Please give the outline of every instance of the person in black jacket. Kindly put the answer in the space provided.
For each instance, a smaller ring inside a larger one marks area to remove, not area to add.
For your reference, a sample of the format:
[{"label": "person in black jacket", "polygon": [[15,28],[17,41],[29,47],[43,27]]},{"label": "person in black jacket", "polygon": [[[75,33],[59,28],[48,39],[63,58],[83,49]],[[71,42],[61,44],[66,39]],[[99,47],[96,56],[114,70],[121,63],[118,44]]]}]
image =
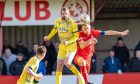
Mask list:
[{"label": "person in black jacket", "polygon": [[122,71],[125,72],[127,71],[127,67],[129,63],[130,59],[130,56],[129,51],[125,44],[123,40],[123,38],[119,37],[118,36],[117,42],[115,46],[113,48],[115,52],[115,57],[116,57],[120,60],[121,66]]},{"label": "person in black jacket", "polygon": [[12,75],[17,76],[21,75],[22,72],[25,65],[26,65],[26,61],[24,59],[24,54],[20,53],[17,55],[17,57],[16,61],[13,61],[10,66],[9,71]]},{"label": "person in black jacket", "polygon": [[132,57],[129,64],[128,68],[130,72],[140,72],[140,50],[139,50],[137,51],[136,52],[136,56]]},{"label": "person in black jacket", "polygon": [[18,41],[18,42],[15,49],[16,53],[15,51],[16,54],[20,53],[24,54],[25,58],[28,54],[28,50],[24,45],[22,41]]},{"label": "person in black jacket", "polygon": [[45,62],[46,66],[47,74],[52,74],[53,69],[54,71],[54,66],[56,62],[57,58],[57,53],[55,48],[52,42],[48,41],[44,41],[44,43],[43,43],[46,48],[47,48],[47,52],[45,58],[44,57],[43,62]]},{"label": "person in black jacket", "polygon": [[136,56],[136,51],[139,50],[140,50],[140,41],[139,41],[134,50],[134,56]]},{"label": "person in black jacket", "polygon": [[2,52],[0,52],[0,75],[7,75],[7,71],[6,64],[2,57]]}]

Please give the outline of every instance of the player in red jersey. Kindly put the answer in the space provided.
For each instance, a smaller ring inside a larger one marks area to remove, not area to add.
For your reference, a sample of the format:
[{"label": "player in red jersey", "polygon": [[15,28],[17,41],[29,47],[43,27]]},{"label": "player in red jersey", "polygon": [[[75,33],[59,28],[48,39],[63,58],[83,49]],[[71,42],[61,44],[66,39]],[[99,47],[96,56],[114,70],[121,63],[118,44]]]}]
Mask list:
[{"label": "player in red jersey", "polygon": [[100,36],[101,35],[119,35],[123,36],[128,34],[129,32],[129,30],[126,30],[122,32],[115,31],[111,30],[107,31],[103,31],[91,29],[91,28],[90,24],[86,23],[82,25],[82,31],[79,32],[78,47],[76,55],[74,59],[75,62],[80,68],[81,73],[85,81],[85,84],[92,84],[94,83],[89,83],[88,80],[88,74],[90,70],[90,64],[92,55],[93,57],[94,51],[94,46],[97,42],[96,38]]}]

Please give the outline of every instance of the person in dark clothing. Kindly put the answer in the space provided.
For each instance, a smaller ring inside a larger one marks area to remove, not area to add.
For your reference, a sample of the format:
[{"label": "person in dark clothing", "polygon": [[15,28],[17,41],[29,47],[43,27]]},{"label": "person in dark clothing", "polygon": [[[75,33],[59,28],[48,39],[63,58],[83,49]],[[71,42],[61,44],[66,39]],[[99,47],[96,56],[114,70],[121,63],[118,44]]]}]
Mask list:
[{"label": "person in dark clothing", "polygon": [[43,62],[45,62],[46,66],[47,74],[52,74],[53,69],[54,71],[54,66],[56,62],[57,58],[57,53],[55,48],[52,42],[48,41],[44,41],[44,43],[43,43],[46,48],[47,48],[47,52],[45,58],[44,57]]},{"label": "person in dark clothing", "polygon": [[136,56],[132,57],[129,64],[128,68],[130,72],[140,72],[140,50],[139,50],[137,51],[136,52]]},{"label": "person in dark clothing", "polygon": [[90,73],[96,73],[96,54],[94,53],[91,59],[91,64],[92,66],[90,68]]},{"label": "person in dark clothing", "polygon": [[118,36],[117,42],[115,46],[113,48],[115,52],[115,57],[116,57],[120,60],[121,66],[122,71],[125,72],[127,71],[127,67],[130,60],[130,56],[129,51],[125,44],[124,43],[123,38],[119,37]]},{"label": "person in dark clothing", "polygon": [[36,51],[39,46],[36,42],[33,46],[33,48],[31,52],[30,51],[27,57],[27,61],[28,60],[32,57],[36,55]]},{"label": "person in dark clothing", "polygon": [[139,41],[134,50],[134,56],[136,56],[136,51],[139,50],[140,50],[140,41]]},{"label": "person in dark clothing", "polygon": [[6,64],[2,57],[2,52],[0,52],[0,75],[7,75],[7,71]]},{"label": "person in dark clothing", "polygon": [[109,56],[106,58],[105,58],[103,66],[103,72],[106,73],[121,73],[121,69],[120,62],[118,58],[114,57],[115,55],[114,50],[110,50],[109,52]]},{"label": "person in dark clothing", "polygon": [[16,61],[13,61],[10,66],[9,71],[12,75],[17,76],[21,75],[21,74],[26,63],[26,61],[24,59],[24,55],[20,53],[17,55],[17,57]]},{"label": "person in dark clothing", "polygon": [[25,48],[23,44],[20,40],[17,44],[15,49],[16,53],[16,54],[20,53],[24,54],[25,58],[28,54],[28,51],[26,47]]},{"label": "person in dark clothing", "polygon": [[16,54],[14,49],[9,43],[6,39],[4,42],[3,48],[1,49],[3,49],[2,52],[3,54],[8,47],[14,55],[15,54]]}]

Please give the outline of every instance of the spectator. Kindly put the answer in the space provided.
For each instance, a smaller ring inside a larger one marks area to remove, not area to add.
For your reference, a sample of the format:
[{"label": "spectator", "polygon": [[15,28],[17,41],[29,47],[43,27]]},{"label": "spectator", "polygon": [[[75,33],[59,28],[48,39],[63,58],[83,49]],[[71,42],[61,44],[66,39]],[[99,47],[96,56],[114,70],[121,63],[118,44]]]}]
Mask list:
[{"label": "spectator", "polygon": [[43,75],[46,75],[46,70],[44,62],[40,61],[38,71],[37,69],[37,73],[41,73],[41,71]]},{"label": "spectator", "polygon": [[0,75],[7,75],[7,70],[5,62],[2,57],[2,52],[0,52]]},{"label": "spectator", "polygon": [[11,51],[11,52],[15,54],[15,50],[14,49],[9,43],[6,39],[4,42],[2,53],[4,53],[5,49],[9,48]]},{"label": "spectator", "polygon": [[120,62],[118,58],[114,57],[115,55],[114,50],[110,50],[109,52],[109,56],[106,58],[105,58],[103,66],[103,72],[106,73],[120,73],[121,69]]},{"label": "spectator", "polygon": [[129,51],[125,44],[123,40],[123,38],[119,37],[118,36],[117,42],[115,46],[113,48],[115,52],[115,57],[116,57],[120,60],[121,66],[122,71],[125,72],[127,71],[127,67],[130,60],[130,56]]},{"label": "spectator", "polygon": [[[55,43],[55,49],[58,56],[58,52],[60,43],[58,42]],[[55,74],[57,62],[56,64],[55,62],[54,67],[54,71],[53,76]]]},{"label": "spectator", "polygon": [[24,46],[22,42],[20,41],[18,41],[18,42],[15,49],[16,53],[16,54],[21,53],[25,55],[23,56],[27,56],[28,52],[27,48],[25,47]]},{"label": "spectator", "polygon": [[140,50],[136,51],[136,56],[132,57],[129,64],[129,68],[128,68],[130,72],[140,72]]},{"label": "spectator", "polygon": [[134,50],[134,56],[136,56],[136,51],[139,50],[140,50],[140,41],[139,41]]},{"label": "spectator", "polygon": [[36,51],[39,46],[38,44],[34,44],[33,46],[33,50],[30,52],[29,53],[27,59],[28,60],[32,57],[36,55]]},{"label": "spectator", "polygon": [[92,66],[90,68],[90,73],[96,73],[96,55],[95,52],[91,59],[91,64]]},{"label": "spectator", "polygon": [[10,64],[14,61],[16,60],[16,55],[12,54],[11,50],[10,50],[8,47],[5,51],[4,55],[2,57],[4,60],[6,64],[7,70],[7,74],[10,75],[11,75],[9,71]]},{"label": "spectator", "polygon": [[55,49],[58,54],[59,44],[61,43],[56,42],[58,43],[55,43]]},{"label": "spectator", "polygon": [[54,66],[55,65],[57,58],[57,53],[54,46],[52,42],[48,41],[44,41],[44,43],[43,43],[46,48],[47,48],[47,52],[45,58],[42,60],[45,62],[46,66],[47,74],[52,74],[52,72],[54,69],[53,65]]},{"label": "spectator", "polygon": [[26,61],[24,59],[24,55],[22,53],[18,53],[20,54],[17,54],[17,59],[10,64],[9,72],[13,75],[16,76],[22,75],[21,74],[26,63]]}]

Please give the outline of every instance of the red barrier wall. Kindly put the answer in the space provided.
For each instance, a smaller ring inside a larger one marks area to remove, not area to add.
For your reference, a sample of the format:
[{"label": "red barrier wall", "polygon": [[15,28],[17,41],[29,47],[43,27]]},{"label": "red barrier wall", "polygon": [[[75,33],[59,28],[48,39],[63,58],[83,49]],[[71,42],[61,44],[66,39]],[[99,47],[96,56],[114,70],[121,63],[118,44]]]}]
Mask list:
[{"label": "red barrier wall", "polygon": [[104,74],[103,80],[103,84],[140,84],[140,73],[127,73],[125,74],[119,74],[121,75],[115,74]]},{"label": "red barrier wall", "polygon": [[[94,84],[99,84],[99,82],[100,80],[100,83],[105,84],[140,84],[140,73],[127,73],[123,74],[120,74],[122,75],[116,74],[103,74],[103,79],[101,78],[101,74],[99,75],[94,75],[94,74],[89,76],[90,81],[94,81]],[[0,84],[16,84],[17,80],[19,77],[15,76],[0,76]],[[55,75],[50,75],[52,76],[45,76],[44,79],[46,80],[41,80],[40,84],[49,83],[51,84],[52,82],[52,84],[55,83]],[[75,79],[76,81],[76,77],[73,75],[69,76],[71,75],[65,75],[63,79],[63,80],[67,81],[71,79],[68,79],[71,77]]]},{"label": "red barrier wall", "polygon": [[16,84],[17,80],[19,77],[15,76],[0,76],[0,84]]}]

